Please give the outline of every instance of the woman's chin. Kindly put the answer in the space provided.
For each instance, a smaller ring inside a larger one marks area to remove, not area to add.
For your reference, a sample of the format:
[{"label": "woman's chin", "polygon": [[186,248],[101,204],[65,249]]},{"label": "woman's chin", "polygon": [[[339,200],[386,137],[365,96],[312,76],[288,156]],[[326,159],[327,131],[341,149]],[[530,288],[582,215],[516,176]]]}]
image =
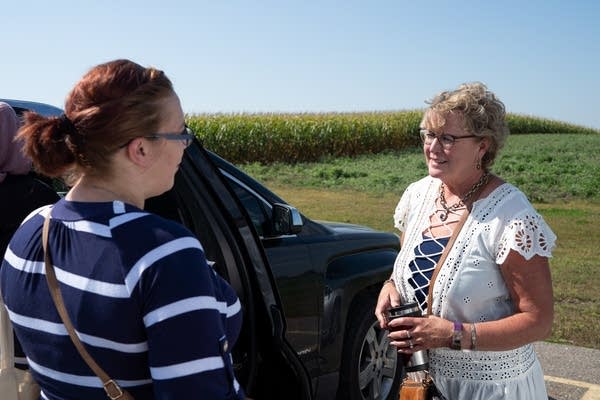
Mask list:
[{"label": "woman's chin", "polygon": [[429,166],[428,168],[428,172],[431,177],[437,178],[441,178],[444,174],[444,172],[440,168]]}]

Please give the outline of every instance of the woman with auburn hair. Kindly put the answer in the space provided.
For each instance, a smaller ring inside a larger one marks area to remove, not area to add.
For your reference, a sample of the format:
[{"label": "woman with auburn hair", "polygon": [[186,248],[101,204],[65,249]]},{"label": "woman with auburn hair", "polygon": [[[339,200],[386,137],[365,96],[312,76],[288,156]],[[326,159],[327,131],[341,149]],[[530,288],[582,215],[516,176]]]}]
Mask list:
[{"label": "woman with auburn hair", "polygon": [[[443,92],[434,98],[425,113],[419,129],[429,176],[410,185],[401,197],[394,214],[395,225],[402,233],[402,248],[396,259],[393,273],[381,290],[375,312],[381,326],[390,330],[390,342],[404,355],[427,351],[429,356],[429,371],[440,393],[450,400],[534,399],[547,400],[543,374],[532,344],[550,335],[553,319],[553,293],[548,259],[555,244],[556,236],[520,190],[493,174],[490,169],[509,132],[505,119],[505,106],[485,85],[476,82],[461,85],[456,90]],[[387,320],[387,308],[414,303],[427,318],[405,317]]]},{"label": "woman with auburn hair", "polygon": [[85,363],[68,336],[50,295],[44,271],[44,252],[42,248],[42,227],[46,218],[50,221],[48,246],[67,312],[82,343],[92,357],[120,387],[138,399],[241,399],[245,397],[233,373],[231,349],[238,336],[242,321],[240,303],[233,289],[208,266],[202,246],[189,230],[174,222],[144,211],[145,200],[171,189],[185,149],[193,139],[193,133],[185,124],[182,108],[170,81],[161,70],[143,67],[128,60],[117,60],[93,67],[76,85],[67,98],[63,116],[47,118],[33,113],[27,113],[19,136],[36,169],[49,176],[70,175],[73,187],[56,205],[40,208],[18,229],[10,243],[0,273],[1,290],[17,335],[44,398],[52,400],[105,399],[106,395],[101,382]]}]

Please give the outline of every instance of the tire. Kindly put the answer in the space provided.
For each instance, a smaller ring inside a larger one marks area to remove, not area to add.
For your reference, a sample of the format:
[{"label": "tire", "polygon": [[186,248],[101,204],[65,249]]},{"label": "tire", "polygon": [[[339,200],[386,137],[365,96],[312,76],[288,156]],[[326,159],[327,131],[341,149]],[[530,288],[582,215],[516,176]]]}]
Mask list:
[{"label": "tire", "polygon": [[364,296],[356,301],[350,311],[349,316],[350,320],[346,329],[340,374],[340,382],[337,395],[337,400],[396,400],[403,371],[396,349],[389,345],[388,332],[380,328],[374,313],[376,296]]}]

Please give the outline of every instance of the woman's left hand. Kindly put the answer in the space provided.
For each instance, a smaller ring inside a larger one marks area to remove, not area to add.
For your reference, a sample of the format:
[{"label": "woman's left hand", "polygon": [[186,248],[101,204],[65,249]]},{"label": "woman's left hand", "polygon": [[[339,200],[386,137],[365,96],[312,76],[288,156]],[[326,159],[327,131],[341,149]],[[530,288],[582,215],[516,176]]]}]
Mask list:
[{"label": "woman's left hand", "polygon": [[440,347],[449,347],[453,331],[453,323],[449,321],[436,316],[430,316],[426,317],[403,317],[392,320],[388,324],[390,344],[397,347],[399,352],[407,353],[409,354],[421,350]]}]

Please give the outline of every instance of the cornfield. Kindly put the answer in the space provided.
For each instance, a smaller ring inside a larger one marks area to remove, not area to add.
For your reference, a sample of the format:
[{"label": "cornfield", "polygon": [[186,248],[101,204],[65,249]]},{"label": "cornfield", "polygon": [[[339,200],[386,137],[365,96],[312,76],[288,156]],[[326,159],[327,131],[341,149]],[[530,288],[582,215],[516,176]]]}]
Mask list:
[{"label": "cornfield", "polygon": [[[394,112],[342,113],[261,114],[196,114],[187,116],[187,123],[198,135],[205,147],[234,163],[256,162],[266,164],[277,162],[291,163],[317,161],[325,156],[337,157],[364,154],[373,154],[392,149],[396,150],[419,144],[418,132],[423,110],[410,110]],[[531,133],[598,133],[596,130],[562,122],[527,116],[509,114],[507,120],[512,134]]]}]

